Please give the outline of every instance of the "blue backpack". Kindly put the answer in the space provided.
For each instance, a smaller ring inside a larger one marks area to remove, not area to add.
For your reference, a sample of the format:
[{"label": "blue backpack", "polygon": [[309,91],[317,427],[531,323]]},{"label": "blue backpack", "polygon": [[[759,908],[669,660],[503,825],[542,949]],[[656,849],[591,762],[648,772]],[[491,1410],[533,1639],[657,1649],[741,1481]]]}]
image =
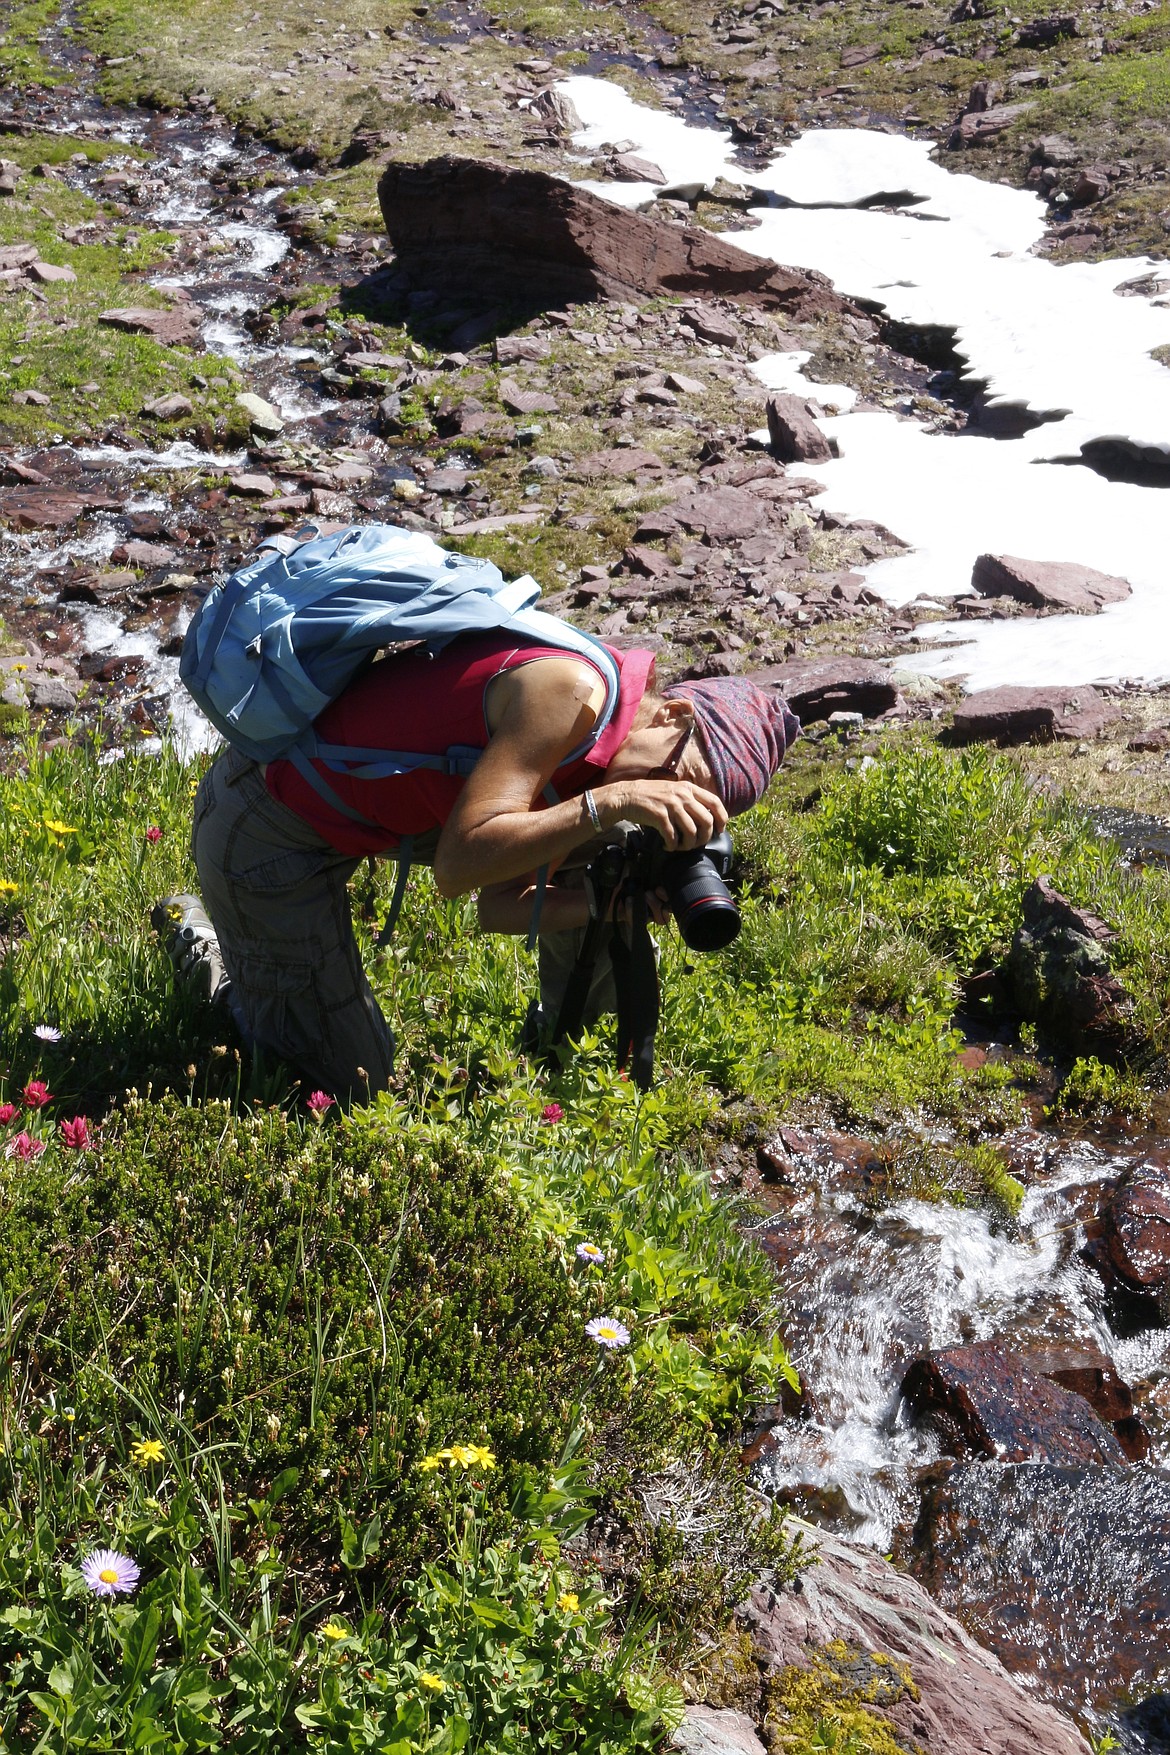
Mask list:
[{"label": "blue backpack", "polygon": [[[344,802],[312,763],[360,779],[380,779],[422,768],[466,777],[482,750],[452,745],[443,755],[322,743],[312,726],[317,717],[383,647],[422,641],[433,656],[459,635],[499,629],[586,657],[598,667],[606,683],[606,701],[588,738],[564,760],[573,762],[593,746],[617,708],[619,676],[612,654],[594,637],[535,607],[541,589],[529,575],[508,583],[493,563],[444,551],[426,535],[391,525],[353,526],[299,543],[286,537],[269,538],[256,557],[208,595],[189,624],[180,658],[179,675],[195,702],[228,742],[260,763],[290,759],[307,782],[339,813],[366,826],[375,826]],[[408,838],[398,847],[399,878],[388,928],[396,915],[411,857]]]}]

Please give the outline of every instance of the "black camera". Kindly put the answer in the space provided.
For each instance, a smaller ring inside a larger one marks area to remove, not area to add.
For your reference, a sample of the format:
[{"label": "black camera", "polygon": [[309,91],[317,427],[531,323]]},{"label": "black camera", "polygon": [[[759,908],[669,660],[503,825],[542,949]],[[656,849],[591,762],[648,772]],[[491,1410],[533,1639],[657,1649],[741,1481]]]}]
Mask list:
[{"label": "black camera", "polygon": [[628,892],[664,889],[684,943],[694,952],[707,953],[723,949],[735,939],[741,929],[741,914],[724,881],[732,863],[733,844],[726,829],[702,847],[684,852],[667,852],[659,834],[651,828],[627,826],[622,837],[607,845],[587,870],[586,881],[594,911],[604,912],[609,897],[620,886]]}]

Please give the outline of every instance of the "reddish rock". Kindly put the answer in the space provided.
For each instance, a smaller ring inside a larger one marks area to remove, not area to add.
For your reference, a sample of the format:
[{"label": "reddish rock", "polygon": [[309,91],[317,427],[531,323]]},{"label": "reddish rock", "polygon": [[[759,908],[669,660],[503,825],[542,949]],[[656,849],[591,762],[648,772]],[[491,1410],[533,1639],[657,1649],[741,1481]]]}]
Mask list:
[{"label": "reddish rock", "polygon": [[[739,1616],[768,1675],[834,1661],[826,1646],[839,1653],[838,1641],[871,1665],[889,1659],[910,1669],[914,1689],[896,1687],[896,1672],[884,1666],[872,1710],[890,1721],[900,1745],[933,1755],[1089,1755],[1089,1746],[1075,1726],[1049,1705],[1037,1700],[916,1581],[869,1549],[852,1546],[790,1518],[787,1530],[803,1535],[817,1555],[817,1562],[781,1588],[758,1581]],[[958,1589],[966,1588],[965,1576],[957,1573]]]},{"label": "reddish rock", "polygon": [[968,112],[959,118],[952,131],[948,143],[951,150],[976,146],[999,136],[1021,117],[1035,107],[1031,102],[995,106],[983,111]]},{"label": "reddish rock", "polygon": [[1091,165],[1082,170],[1079,174],[1071,192],[1071,199],[1074,206],[1090,205],[1102,200],[1109,194],[1112,186],[1112,180],[1108,171],[1100,165]]},{"label": "reddish rock", "polygon": [[172,420],[191,414],[194,407],[188,397],[176,392],[149,401],[143,405],[142,412],[150,418],[165,420]]},{"label": "reddish rock", "polygon": [[1091,1462],[1123,1463],[1126,1458],[1114,1434],[1079,1396],[1027,1368],[1021,1359],[996,1340],[936,1351],[912,1364],[903,1381],[902,1392],[917,1416],[937,1428],[951,1452],[962,1457],[982,1455],[1006,1462],[1041,1461],[1060,1465]]},{"label": "reddish rock", "polygon": [[661,551],[637,544],[627,547],[623,554],[622,563],[626,571],[638,574],[646,578],[659,578],[673,575],[673,569],[669,560]]},{"label": "reddish rock", "polygon": [[665,474],[665,466],[662,460],[656,453],[635,447],[619,447],[591,453],[577,460],[572,468],[575,474],[587,477],[606,475],[618,477],[627,477],[646,472],[657,474]]},{"label": "reddish rock", "polygon": [[773,394],[768,397],[766,407],[770,443],[775,456],[783,462],[818,462],[830,460],[832,454],[828,442],[812,417],[806,400],[793,394]]},{"label": "reddish rock", "polygon": [[203,314],[194,302],[188,302],[171,309],[138,308],[134,307],[112,309],[101,313],[98,320],[102,324],[130,333],[147,335],[161,345],[190,345],[197,341]]},{"label": "reddish rock", "polygon": [[1039,1342],[1016,1345],[1028,1369],[1081,1397],[1103,1421],[1111,1426],[1125,1455],[1132,1461],[1142,1461],[1149,1455],[1149,1434],[1135,1414],[1130,1387],[1121,1378],[1111,1359],[1090,1339],[1072,1343]]},{"label": "reddish rock", "polygon": [[766,1755],[766,1747],[758,1735],[754,1723],[746,1714],[730,1709],[701,1706],[689,1706],[681,1723],[672,1735],[668,1746],[684,1755]]},{"label": "reddish rock", "polygon": [[0,520],[18,529],[57,529],[73,522],[86,510],[85,500],[61,490],[48,490],[30,494],[18,491],[0,495]]},{"label": "reddish rock", "polygon": [[1080,33],[1076,14],[1052,15],[1032,20],[1020,26],[1015,39],[1020,48],[1042,48],[1050,46],[1065,37],[1075,37]]},{"label": "reddish rock", "polygon": [[867,718],[877,717],[897,704],[897,689],[888,672],[876,663],[855,658],[834,658],[799,660],[758,673],[752,680],[778,688],[802,722],[827,720],[833,712],[860,712]]},{"label": "reddish rock", "polygon": [[711,542],[727,541],[751,535],[765,529],[768,523],[767,507],[745,490],[727,486],[683,496],[666,509],[686,530],[706,535]]},{"label": "reddish rock", "polygon": [[272,478],[267,475],[259,473],[243,473],[229,479],[229,492],[235,495],[263,499],[270,499],[276,495],[276,485]]},{"label": "reddish rock", "polygon": [[667,179],[661,168],[657,164],[634,153],[617,153],[610,162],[611,173],[619,180],[663,184]]},{"label": "reddish rock", "polygon": [[681,321],[692,329],[698,338],[713,345],[736,347],[740,341],[739,331],[728,316],[715,308],[699,305],[682,312]]},{"label": "reddish rock", "polygon": [[30,278],[42,284],[75,283],[78,277],[72,267],[46,263],[36,259],[28,267],[26,271]]},{"label": "reddish rock", "polygon": [[1067,689],[1011,686],[975,692],[967,697],[955,710],[952,733],[957,742],[992,741],[1007,744],[1028,742],[1073,741],[1095,738],[1116,715],[1094,688],[1084,685]]},{"label": "reddish rock", "polygon": [[1131,596],[1132,588],[1126,580],[1108,575],[1072,562],[1034,561],[1013,556],[984,554],[977,557],[972,574],[972,587],[986,597],[1006,596],[1033,607],[1083,614],[1096,613],[1107,604],[1121,601]]},{"label": "reddish rock", "polygon": [[532,308],[608,298],[644,298],[672,292],[727,296],[805,317],[849,308],[822,275],[778,266],[700,228],[670,224],[635,213],[542,171],[513,168],[485,161],[443,156],[419,165],[397,160],[388,166],[379,183],[379,200],[400,271],[416,286],[442,286],[445,295],[472,297],[484,305],[499,300],[527,302]]},{"label": "reddish rock", "polygon": [[1107,1201],[1102,1213],[1104,1245],[1111,1265],[1124,1283],[1141,1292],[1152,1293],[1165,1300],[1170,1317],[1170,1172],[1156,1164],[1140,1164],[1127,1172]]},{"label": "reddish rock", "polygon": [[502,404],[510,413],[527,416],[538,413],[558,413],[559,405],[553,397],[545,393],[525,390],[510,380],[501,380],[499,387],[499,397]]},{"label": "reddish rock", "polygon": [[179,556],[173,548],[145,541],[131,540],[114,548],[110,558],[116,565],[145,570],[171,565]]}]

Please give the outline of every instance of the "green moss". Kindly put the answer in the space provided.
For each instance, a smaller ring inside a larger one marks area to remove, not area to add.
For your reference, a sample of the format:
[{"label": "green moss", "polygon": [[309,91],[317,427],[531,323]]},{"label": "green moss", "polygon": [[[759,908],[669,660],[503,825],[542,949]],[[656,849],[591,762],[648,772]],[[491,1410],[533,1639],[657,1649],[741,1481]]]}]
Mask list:
[{"label": "green moss", "polygon": [[810,1668],[788,1667],[766,1684],[766,1729],[775,1747],[803,1755],[814,1750],[833,1750],[838,1755],[921,1755],[916,1744],[902,1741],[888,1718],[871,1708],[894,1705],[904,1699],[919,1699],[909,1668],[884,1654],[864,1652],[837,1640],[814,1654]]}]

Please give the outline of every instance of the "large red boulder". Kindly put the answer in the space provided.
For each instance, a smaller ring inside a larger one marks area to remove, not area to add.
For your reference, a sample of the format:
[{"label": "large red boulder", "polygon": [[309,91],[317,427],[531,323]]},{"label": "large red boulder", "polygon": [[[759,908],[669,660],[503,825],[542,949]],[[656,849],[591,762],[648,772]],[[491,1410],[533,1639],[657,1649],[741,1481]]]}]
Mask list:
[{"label": "large red boulder", "polygon": [[379,182],[379,201],[400,270],[412,285],[434,287],[482,306],[491,301],[537,309],[543,305],[611,298],[640,299],[668,293],[722,296],[807,317],[849,309],[826,278],[812,271],[781,267],[699,227],[672,225],[631,211],[578,186],[539,170],[518,169],[489,161],[443,156],[418,164],[391,162]]}]

